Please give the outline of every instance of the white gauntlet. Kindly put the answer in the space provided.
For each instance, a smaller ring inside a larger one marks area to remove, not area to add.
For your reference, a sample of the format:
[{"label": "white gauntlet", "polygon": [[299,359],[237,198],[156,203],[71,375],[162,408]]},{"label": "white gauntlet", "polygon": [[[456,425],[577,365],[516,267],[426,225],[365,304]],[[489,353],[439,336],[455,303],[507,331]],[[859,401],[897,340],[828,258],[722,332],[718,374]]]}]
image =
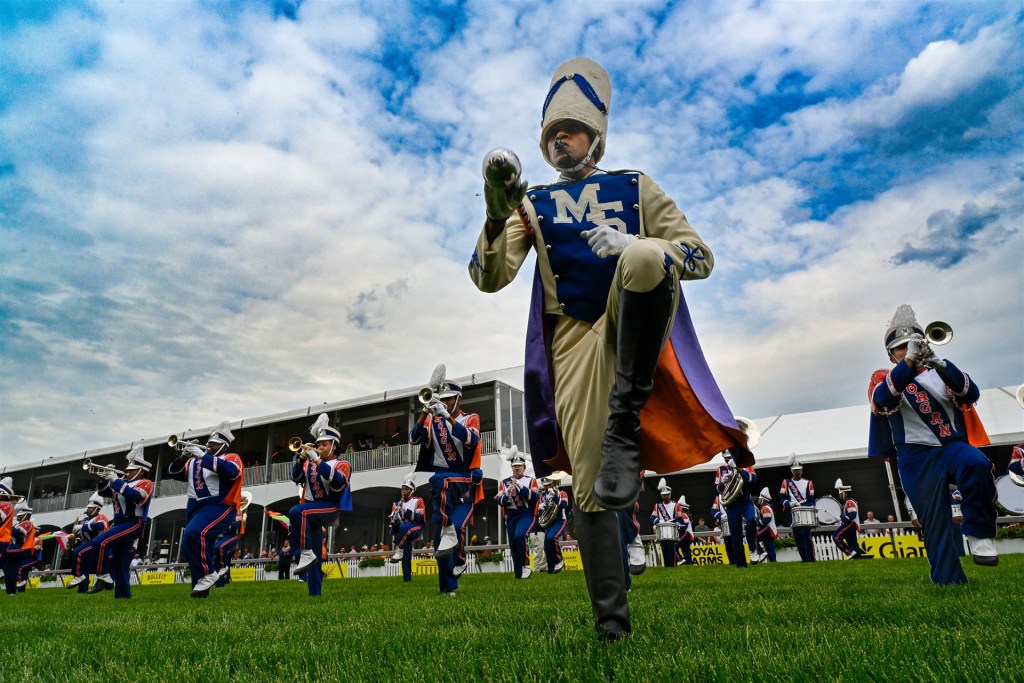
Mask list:
[{"label": "white gauntlet", "polygon": [[637,240],[638,236],[620,232],[616,229],[606,225],[602,225],[592,230],[581,232],[581,237],[587,239],[588,243],[594,254],[601,258],[621,254],[630,243]]}]

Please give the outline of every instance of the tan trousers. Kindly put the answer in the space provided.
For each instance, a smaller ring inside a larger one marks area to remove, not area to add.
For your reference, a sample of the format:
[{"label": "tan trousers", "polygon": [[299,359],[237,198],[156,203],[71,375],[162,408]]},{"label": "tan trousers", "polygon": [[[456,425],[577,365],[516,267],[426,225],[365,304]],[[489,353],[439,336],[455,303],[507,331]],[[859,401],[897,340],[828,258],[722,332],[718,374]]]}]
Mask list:
[{"label": "tan trousers", "polygon": [[[576,506],[587,513],[603,510],[593,501],[592,492],[601,461],[601,447],[609,416],[609,396],[615,380],[617,335],[619,316],[619,294],[622,289],[641,293],[653,290],[666,275],[664,251],[655,242],[639,240],[630,244],[619,257],[613,284],[609,291],[605,314],[592,325],[564,316],[557,317],[552,346],[556,416],[573,470],[573,490]],[[662,348],[667,341],[678,303],[679,289],[675,271],[671,269],[675,283],[672,311],[662,342]]]}]

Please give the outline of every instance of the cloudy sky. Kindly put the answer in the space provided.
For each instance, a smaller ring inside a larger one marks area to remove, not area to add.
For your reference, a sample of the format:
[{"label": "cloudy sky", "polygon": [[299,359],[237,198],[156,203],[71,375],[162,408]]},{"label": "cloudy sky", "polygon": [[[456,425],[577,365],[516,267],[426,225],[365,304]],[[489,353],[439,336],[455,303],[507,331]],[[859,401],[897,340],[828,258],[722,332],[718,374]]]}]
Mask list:
[{"label": "cloudy sky", "polygon": [[684,288],[706,353],[734,412],[753,418],[863,403],[869,372],[887,364],[881,342],[887,320],[900,302],[913,303],[923,324],[938,318],[952,323],[956,338],[942,351],[986,388],[1024,382],[1024,156],[1024,58],[1020,2],[611,2],[8,2],[0,27],[0,464],[5,466],[418,384],[442,361],[453,376],[521,364],[530,271],[498,295],[477,293],[465,272],[483,217],[480,164],[487,149],[502,145],[518,152],[531,183],[554,179],[537,150],[541,106],[553,68],[577,54],[595,58],[611,72],[614,87],[605,167],[647,171],[674,198],[715,253],[715,273]]}]

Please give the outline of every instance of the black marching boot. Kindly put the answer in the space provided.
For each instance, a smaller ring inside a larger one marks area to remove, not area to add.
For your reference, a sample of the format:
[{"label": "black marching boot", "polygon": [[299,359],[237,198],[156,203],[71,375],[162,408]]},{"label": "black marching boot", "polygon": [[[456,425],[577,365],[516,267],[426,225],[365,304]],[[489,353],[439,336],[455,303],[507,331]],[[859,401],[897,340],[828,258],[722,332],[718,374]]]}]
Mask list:
[{"label": "black marching boot", "polygon": [[640,440],[640,412],[652,391],[654,374],[672,312],[673,288],[677,286],[671,274],[667,275],[652,291],[641,293],[624,290],[619,293],[619,315],[617,333],[615,381],[609,399],[610,415],[602,446],[601,465],[594,485],[593,496],[596,503],[605,509],[622,510],[631,508],[640,492],[639,444]]},{"label": "black marching boot", "polygon": [[596,629],[608,640],[614,641],[630,633],[631,625],[626,593],[626,578],[622,544],[617,516],[614,511],[582,512],[577,508],[574,512],[574,521],[578,545],[581,555],[587,587],[591,600]]}]

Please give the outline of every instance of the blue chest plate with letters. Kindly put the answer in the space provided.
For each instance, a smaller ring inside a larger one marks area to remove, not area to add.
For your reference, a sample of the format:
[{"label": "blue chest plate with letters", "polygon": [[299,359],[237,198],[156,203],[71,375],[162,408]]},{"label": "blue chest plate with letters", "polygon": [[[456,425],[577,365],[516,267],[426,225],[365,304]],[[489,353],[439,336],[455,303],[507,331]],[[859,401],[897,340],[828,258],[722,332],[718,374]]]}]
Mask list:
[{"label": "blue chest plate with letters", "polygon": [[598,175],[579,181],[531,191],[528,196],[537,213],[537,222],[534,227],[542,238],[555,281],[558,303],[566,315],[593,324],[605,313],[608,296],[618,260],[617,256],[598,258],[580,233],[605,224],[624,233],[640,235],[639,173],[624,173],[613,175]]}]

